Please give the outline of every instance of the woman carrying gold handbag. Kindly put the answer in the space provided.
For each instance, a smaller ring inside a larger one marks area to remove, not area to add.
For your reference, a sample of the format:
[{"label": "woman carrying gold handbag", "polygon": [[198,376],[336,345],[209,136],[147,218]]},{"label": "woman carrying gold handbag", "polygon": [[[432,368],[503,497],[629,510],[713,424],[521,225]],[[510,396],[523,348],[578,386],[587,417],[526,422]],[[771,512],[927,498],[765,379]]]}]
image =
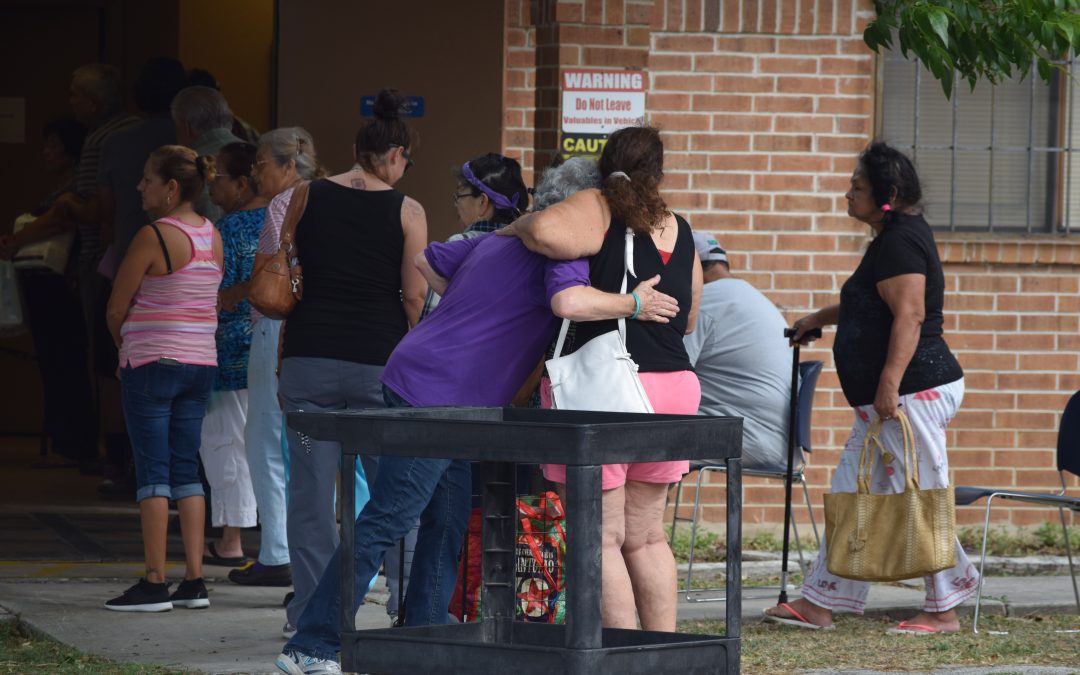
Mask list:
[{"label": "woman carrying gold handbag", "polygon": [[[840,384],[855,413],[852,431],[833,477],[829,511],[835,518],[827,526],[827,542],[803,583],[802,598],[766,609],[765,620],[810,629],[831,629],[833,610],[864,612],[870,579],[901,578],[926,572],[924,609],[888,632],[921,635],[956,632],[961,628],[954,608],[976,593],[979,576],[955,537],[940,537],[944,549],[951,543],[955,553],[951,567],[947,551],[937,561],[923,566],[913,564],[900,573],[888,567],[899,558],[912,558],[914,546],[878,547],[881,530],[890,526],[878,524],[842,530],[839,524],[852,516],[866,516],[866,512],[851,513],[857,500],[866,505],[885,495],[914,497],[922,492],[939,490],[940,518],[946,525],[955,512],[948,492],[947,427],[961,404],[964,390],[963,371],[943,338],[944,275],[931,230],[920,211],[921,189],[914,166],[905,155],[883,143],[874,142],[860,156],[846,196],[849,215],[871,226],[874,236],[856,270],[842,287],[839,304],[822,309],[796,321],[793,341],[805,342],[809,330],[837,324],[833,353]],[[871,464],[869,478],[857,493],[864,444],[871,430],[868,459]],[[919,491],[910,488],[905,447],[915,453]],[[913,526],[911,542],[934,535],[927,526]],[[911,427],[906,447],[898,416],[904,411]],[[890,533],[899,540],[903,532]]]}]

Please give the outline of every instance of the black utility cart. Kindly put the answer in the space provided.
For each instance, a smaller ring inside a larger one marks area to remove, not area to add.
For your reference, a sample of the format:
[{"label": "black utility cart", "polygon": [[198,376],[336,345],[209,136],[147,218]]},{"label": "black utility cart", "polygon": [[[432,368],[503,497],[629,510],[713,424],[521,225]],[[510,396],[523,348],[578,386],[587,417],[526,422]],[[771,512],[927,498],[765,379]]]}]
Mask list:
[{"label": "black utility cart", "polygon": [[[597,675],[602,673],[645,674],[738,673],[740,664],[741,492],[742,419],[503,408],[403,408],[289,413],[289,426],[315,439],[340,441],[347,460],[343,473],[343,514],[354,513],[354,464],[357,453],[466,459],[483,462],[482,619],[477,623],[357,631],[351,608],[354,601],[353,556],[342,554],[342,668],[347,672],[380,673],[487,673]],[[726,635],[716,636],[608,629],[601,627],[601,464],[703,458],[728,458],[727,499]],[[562,463],[567,465],[566,625],[552,625],[515,621],[515,463]],[[347,551],[354,549],[353,527],[342,527],[342,547]]]}]

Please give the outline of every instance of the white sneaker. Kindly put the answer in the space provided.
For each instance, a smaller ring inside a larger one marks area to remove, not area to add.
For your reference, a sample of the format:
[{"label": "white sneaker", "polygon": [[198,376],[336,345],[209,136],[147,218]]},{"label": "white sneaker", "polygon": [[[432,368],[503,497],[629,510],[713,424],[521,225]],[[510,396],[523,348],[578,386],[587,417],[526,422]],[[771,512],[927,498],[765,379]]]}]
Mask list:
[{"label": "white sneaker", "polygon": [[288,622],[282,627],[282,635],[283,639],[287,640],[291,640],[295,636],[297,632],[297,628]]},{"label": "white sneaker", "polygon": [[278,669],[290,675],[340,675],[342,671],[338,662],[328,659],[320,659],[304,654],[298,650],[292,649],[280,654],[277,658],[275,663]]}]

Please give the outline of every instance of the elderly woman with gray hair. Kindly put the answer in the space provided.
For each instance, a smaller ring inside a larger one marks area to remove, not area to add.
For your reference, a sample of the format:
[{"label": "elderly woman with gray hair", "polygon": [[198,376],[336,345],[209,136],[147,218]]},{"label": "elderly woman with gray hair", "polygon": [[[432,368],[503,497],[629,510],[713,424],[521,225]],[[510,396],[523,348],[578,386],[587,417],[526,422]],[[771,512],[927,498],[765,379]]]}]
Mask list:
[{"label": "elderly woman with gray hair", "polygon": [[[277,370],[279,334],[282,322],[262,315],[252,307],[251,314],[253,325],[248,367],[248,414],[245,429],[245,448],[261,525],[260,549],[257,561],[251,566],[231,571],[228,578],[237,584],[288,587],[292,582],[286,523],[286,489],[287,457],[283,442],[283,420],[279,403]],[[251,173],[261,198],[269,200],[265,221],[259,236],[253,270],[259,270],[278,249],[282,224],[295,187],[303,181],[313,179],[319,170],[312,136],[301,127],[284,127],[265,133],[260,137]]]}]

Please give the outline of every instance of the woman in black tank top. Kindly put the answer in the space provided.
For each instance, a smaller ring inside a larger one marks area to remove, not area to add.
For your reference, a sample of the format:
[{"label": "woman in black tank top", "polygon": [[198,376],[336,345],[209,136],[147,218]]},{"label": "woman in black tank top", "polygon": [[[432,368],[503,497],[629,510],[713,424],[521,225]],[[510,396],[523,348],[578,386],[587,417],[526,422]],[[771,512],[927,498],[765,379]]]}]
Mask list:
[{"label": "woman in black tank top", "polygon": [[[633,230],[635,276],[628,276],[627,287],[654,280],[656,289],[679,300],[679,313],[667,323],[627,321],[627,347],[638,366],[641,381],[656,413],[697,414],[701,391],[682,342],[683,335],[693,330],[702,286],[702,274],[687,221],[669,212],[657,189],[663,175],[663,146],[656,128],[636,127],[616,131],[608,140],[600,160],[602,189],[578,192],[562,202],[518,221],[506,233],[520,236],[529,248],[552,258],[567,259],[589,256],[591,284],[600,290],[618,292],[624,272],[625,231]],[[675,562],[665,536],[662,519],[668,486],[688,472],[688,461],[604,466],[602,483],[604,520],[602,617],[605,627],[636,628],[638,617],[644,630],[675,631],[677,592]],[[579,347],[596,335],[614,330],[614,320],[576,324],[575,345]],[[544,465],[545,476],[557,482],[565,483],[565,466]]]},{"label": "woman in black tank top", "polygon": [[[296,228],[295,241],[304,276],[304,294],[285,323],[280,389],[284,412],[384,406],[379,378],[389,355],[419,317],[428,286],[412,260],[427,244],[427,221],[421,204],[392,188],[412,165],[410,151],[416,134],[399,118],[404,99],[390,89],[379,94],[372,119],[358,132],[354,145],[355,166],[349,171],[309,183],[306,206]],[[288,428],[290,471],[287,530],[295,596],[287,608],[288,623],[295,627],[337,545],[334,500],[340,453],[339,444],[313,440]],[[361,456],[367,480],[358,475],[357,508],[363,507],[377,467],[376,458]],[[388,561],[388,569],[397,570],[397,562]]]}]

